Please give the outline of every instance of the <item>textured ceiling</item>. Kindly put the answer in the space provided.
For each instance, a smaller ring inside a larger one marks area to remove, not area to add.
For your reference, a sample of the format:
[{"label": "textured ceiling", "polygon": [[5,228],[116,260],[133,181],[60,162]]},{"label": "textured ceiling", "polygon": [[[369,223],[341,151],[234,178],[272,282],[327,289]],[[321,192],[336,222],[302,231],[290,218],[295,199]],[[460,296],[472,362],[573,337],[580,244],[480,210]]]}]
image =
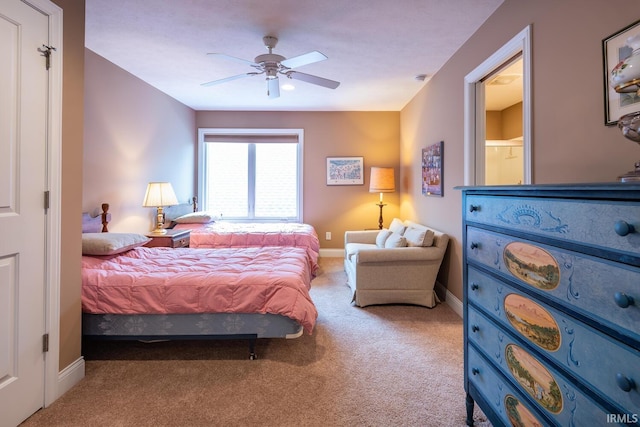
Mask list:
[{"label": "textured ceiling", "polygon": [[[319,111],[400,111],[415,95],[425,83],[414,78],[417,74],[435,74],[459,48],[501,4],[504,0],[335,0],[331,1],[303,0],[86,0],[86,47],[184,104],[196,110],[296,110]],[[264,35],[276,36],[280,40],[273,52],[288,58],[317,50],[328,56],[327,60],[303,66],[295,70],[342,82],[336,90],[280,77],[280,83],[291,82],[296,86],[294,91],[282,91],[280,98],[268,99],[264,76],[248,77],[205,88],[202,83],[255,70],[246,64],[206,55],[213,51],[252,61],[257,55],[268,53],[261,40]]]}]

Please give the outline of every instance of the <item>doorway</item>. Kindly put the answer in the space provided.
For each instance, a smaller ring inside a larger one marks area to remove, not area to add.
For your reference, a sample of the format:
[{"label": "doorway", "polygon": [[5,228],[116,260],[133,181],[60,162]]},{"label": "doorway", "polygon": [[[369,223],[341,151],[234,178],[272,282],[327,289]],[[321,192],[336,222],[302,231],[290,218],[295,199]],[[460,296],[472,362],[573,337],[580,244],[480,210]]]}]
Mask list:
[{"label": "doorway", "polygon": [[523,117],[522,113],[523,93],[523,64],[522,55],[518,54],[513,60],[506,63],[499,70],[482,81],[485,91],[485,104],[484,109],[486,114],[484,174],[484,185],[518,185],[524,183],[523,138]]},{"label": "doorway", "polygon": [[505,45],[465,77],[465,138],[464,185],[489,185],[532,184],[531,149],[531,77],[530,26],[528,26]]}]

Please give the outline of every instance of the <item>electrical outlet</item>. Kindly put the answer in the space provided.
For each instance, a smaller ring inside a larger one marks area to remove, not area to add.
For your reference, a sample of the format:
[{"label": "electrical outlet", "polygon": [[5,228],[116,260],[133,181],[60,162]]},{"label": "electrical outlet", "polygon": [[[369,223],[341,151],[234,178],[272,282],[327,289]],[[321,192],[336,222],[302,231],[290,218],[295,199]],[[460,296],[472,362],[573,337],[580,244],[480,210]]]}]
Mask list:
[{"label": "electrical outlet", "polygon": [[328,241],[332,239],[332,233],[330,232],[326,232],[325,239]]}]

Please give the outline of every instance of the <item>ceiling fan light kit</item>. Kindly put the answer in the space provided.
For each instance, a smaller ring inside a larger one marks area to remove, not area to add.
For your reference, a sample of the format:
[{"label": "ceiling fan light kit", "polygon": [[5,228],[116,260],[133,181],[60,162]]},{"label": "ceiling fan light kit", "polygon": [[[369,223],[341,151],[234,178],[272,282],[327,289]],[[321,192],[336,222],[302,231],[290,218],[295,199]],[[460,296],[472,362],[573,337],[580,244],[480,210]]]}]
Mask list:
[{"label": "ceiling fan light kit", "polygon": [[340,85],[340,82],[313,75],[299,72],[293,69],[306,65],[328,59],[325,55],[317,51],[313,51],[297,56],[288,59],[283,56],[272,53],[278,41],[277,37],[269,36],[264,36],[263,41],[265,46],[268,50],[268,53],[259,55],[252,61],[235,57],[222,53],[210,53],[207,55],[213,55],[238,62],[244,63],[254,68],[256,71],[249,72],[203,83],[202,86],[211,86],[231,81],[242,78],[255,76],[264,74],[267,82],[267,94],[269,98],[278,98],[280,95],[279,80],[279,74],[283,75],[290,79],[299,80],[327,88],[334,89]]}]

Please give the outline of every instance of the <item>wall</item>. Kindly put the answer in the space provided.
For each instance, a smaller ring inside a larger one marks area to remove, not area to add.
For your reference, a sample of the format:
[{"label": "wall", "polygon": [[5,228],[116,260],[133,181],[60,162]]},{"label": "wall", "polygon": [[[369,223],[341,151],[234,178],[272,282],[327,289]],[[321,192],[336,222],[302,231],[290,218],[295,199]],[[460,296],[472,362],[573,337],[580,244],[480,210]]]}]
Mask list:
[{"label": "wall", "polygon": [[[84,39],[84,22],[85,4],[84,0],[52,0],[63,9],[63,77],[62,134],[61,221],[60,288],[60,310],[59,365],[61,370],[79,358],[81,353],[81,320],[79,315],[81,308],[80,298],[81,216],[83,131]],[[53,60],[58,60],[54,52]]]},{"label": "wall", "polygon": [[[196,122],[198,128],[214,127],[281,128],[304,128],[304,202],[303,207],[304,221],[314,226],[319,235],[321,248],[344,248],[344,231],[378,227],[379,194],[368,193],[370,166],[396,167],[396,180],[399,180],[399,156],[400,112],[246,112],[198,111]],[[352,186],[326,186],[326,160],[327,156],[363,156],[365,168],[364,185]],[[387,227],[391,219],[399,214],[399,193],[385,193],[384,223]],[[329,230],[332,234],[332,241],[327,241],[324,235]]]},{"label": "wall", "polygon": [[87,212],[97,211],[103,202],[109,203],[112,220],[109,231],[146,233],[154,227],[156,209],[142,207],[147,184],[151,181],[167,181],[171,182],[179,201],[187,203],[194,194],[195,178],[195,143],[197,136],[194,111],[86,48],[85,53],[85,131],[82,209]]},{"label": "wall", "polygon": [[[616,180],[617,175],[632,169],[634,159],[640,158],[638,146],[622,137],[617,128],[604,126],[602,40],[638,19],[637,15],[629,12],[637,10],[637,0],[612,0],[605,2],[598,0],[540,0],[535,2],[524,0],[506,0],[492,16],[439,71],[401,112],[401,160],[402,182],[401,216],[431,225],[448,233],[453,237],[439,280],[457,298],[462,299],[462,263],[461,192],[453,188],[463,184],[464,130],[463,80],[468,74],[528,25],[532,23],[533,183],[578,183]],[[425,146],[444,139],[444,177],[445,193],[443,198],[425,197],[420,194],[420,150]]]}]

